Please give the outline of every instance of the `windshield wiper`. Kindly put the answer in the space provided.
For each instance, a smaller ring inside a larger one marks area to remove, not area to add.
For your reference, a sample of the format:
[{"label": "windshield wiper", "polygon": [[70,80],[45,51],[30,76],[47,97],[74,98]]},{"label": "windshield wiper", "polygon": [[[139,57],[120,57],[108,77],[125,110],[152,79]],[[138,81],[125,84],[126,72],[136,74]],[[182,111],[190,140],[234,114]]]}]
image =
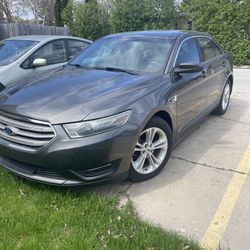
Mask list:
[{"label": "windshield wiper", "polygon": [[86,66],[79,64],[75,63],[77,64],[69,64],[69,65],[78,67],[79,68],[90,70],[92,69],[97,70],[104,70],[111,71],[120,72],[124,72],[132,75],[136,75],[138,74],[134,72],[129,70],[120,68],[113,67],[109,67],[93,66]]},{"label": "windshield wiper", "polygon": [[124,72],[132,75],[136,75],[138,74],[134,72],[129,70],[120,68],[112,67],[104,67],[94,66],[92,67],[87,68],[89,69],[104,70],[111,71],[120,72]]},{"label": "windshield wiper", "polygon": [[76,64],[78,63],[75,64],[71,64],[71,63],[68,65],[73,66],[84,69],[88,69],[90,68],[80,65],[82,64]]}]

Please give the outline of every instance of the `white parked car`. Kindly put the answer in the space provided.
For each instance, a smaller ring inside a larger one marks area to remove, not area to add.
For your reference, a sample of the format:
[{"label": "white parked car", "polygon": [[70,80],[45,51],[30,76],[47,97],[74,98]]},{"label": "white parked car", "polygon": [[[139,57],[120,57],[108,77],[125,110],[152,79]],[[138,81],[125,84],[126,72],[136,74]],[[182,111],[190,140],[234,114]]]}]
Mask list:
[{"label": "white parked car", "polygon": [[75,37],[65,36],[52,36],[43,35],[39,36],[22,36],[10,38],[0,41],[0,90],[8,86],[16,83],[27,77],[34,76],[52,71],[58,67],[64,65],[72,58],[89,45],[91,41]]}]

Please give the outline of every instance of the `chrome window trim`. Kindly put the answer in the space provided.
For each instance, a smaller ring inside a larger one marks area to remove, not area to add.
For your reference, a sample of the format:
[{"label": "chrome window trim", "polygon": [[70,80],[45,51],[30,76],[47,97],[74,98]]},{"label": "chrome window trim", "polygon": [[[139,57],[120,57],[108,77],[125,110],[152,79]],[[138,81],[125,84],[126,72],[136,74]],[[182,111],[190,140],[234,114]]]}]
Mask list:
[{"label": "chrome window trim", "polygon": [[[181,43],[178,48],[175,58],[173,65],[174,68],[176,66],[176,62],[181,48],[182,46],[187,40],[195,38],[193,37],[187,37],[189,38],[185,38]],[[201,58],[200,59],[200,54],[198,48],[197,46],[197,48],[199,57],[199,61]],[[201,63],[200,61],[199,63]]]},{"label": "chrome window trim", "polygon": [[[189,40],[187,39],[200,38],[206,38],[208,39],[217,45],[220,50],[221,50],[222,54],[216,57],[215,57],[203,62],[199,62],[201,63],[205,63],[211,61],[209,60],[213,60],[218,57],[224,54],[225,54],[224,50],[219,46],[217,42],[214,41],[211,37],[204,35],[193,35],[188,37],[187,37],[182,40],[179,45],[177,51],[175,55],[174,61],[173,61],[171,69],[174,68],[176,65],[177,58],[181,47],[185,41]],[[170,70],[170,69],[169,69],[171,65],[170,64],[171,62],[169,61],[165,71],[164,73],[166,74],[171,71]],[[173,54],[173,51],[172,52]]]}]

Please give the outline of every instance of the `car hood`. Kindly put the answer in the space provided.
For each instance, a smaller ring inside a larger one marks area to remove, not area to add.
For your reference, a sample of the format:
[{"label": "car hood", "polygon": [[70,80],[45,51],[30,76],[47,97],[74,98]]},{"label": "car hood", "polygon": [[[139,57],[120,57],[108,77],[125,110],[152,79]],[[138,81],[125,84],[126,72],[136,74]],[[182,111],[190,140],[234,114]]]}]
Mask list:
[{"label": "car hood", "polygon": [[13,77],[13,73],[14,74],[16,73],[14,72],[16,68],[15,67],[16,62],[13,62],[7,65],[0,65],[0,83],[1,83],[5,86],[7,86]]},{"label": "car hood", "polygon": [[5,86],[5,83],[8,79],[9,78],[8,71],[9,67],[10,69],[10,65],[3,65],[5,66],[0,65],[0,83],[4,84]]},{"label": "car hood", "polygon": [[6,71],[7,68],[8,70],[8,65],[4,66],[0,65],[0,75]]},{"label": "car hood", "polygon": [[58,124],[79,121],[87,118],[91,113],[91,119],[96,117],[92,114],[97,113],[99,117],[108,115],[116,112],[120,112],[126,109],[140,97],[150,92],[160,80],[161,76],[145,75],[131,75],[126,73],[97,70],[88,70],[72,67],[67,67],[57,71],[50,75],[42,78],[25,81],[7,89],[0,96],[0,110],[6,112],[30,118],[48,121],[52,124]]}]

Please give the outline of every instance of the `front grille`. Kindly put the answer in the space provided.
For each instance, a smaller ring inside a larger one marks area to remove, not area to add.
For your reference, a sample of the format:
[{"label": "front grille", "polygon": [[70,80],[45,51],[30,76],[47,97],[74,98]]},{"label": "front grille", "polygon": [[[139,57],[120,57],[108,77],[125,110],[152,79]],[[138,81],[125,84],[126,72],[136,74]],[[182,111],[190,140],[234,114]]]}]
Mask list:
[{"label": "front grille", "polygon": [[23,177],[33,179],[38,181],[42,181],[41,177],[42,178],[47,178],[51,180],[45,180],[43,181],[45,182],[49,182],[51,181],[51,184],[61,184],[67,180],[67,179],[55,171],[55,170],[38,167],[34,166],[14,160],[11,159],[2,155],[0,155],[0,164],[6,168],[8,170],[15,174],[23,176]]},{"label": "front grille", "polygon": [[49,123],[34,120],[0,112],[0,136],[1,140],[9,142],[14,146],[25,148],[25,149],[36,150],[44,146],[48,143],[55,137],[55,133],[53,129]]}]

